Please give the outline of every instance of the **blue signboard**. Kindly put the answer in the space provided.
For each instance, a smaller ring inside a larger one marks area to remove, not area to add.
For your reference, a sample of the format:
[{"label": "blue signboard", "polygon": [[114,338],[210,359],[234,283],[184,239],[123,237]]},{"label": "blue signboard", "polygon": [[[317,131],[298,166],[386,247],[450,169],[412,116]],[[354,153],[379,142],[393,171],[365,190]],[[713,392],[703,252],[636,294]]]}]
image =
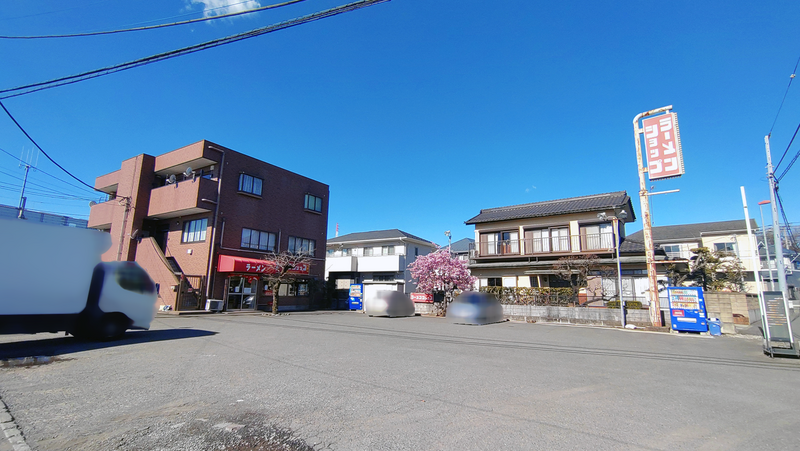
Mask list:
[{"label": "blue signboard", "polygon": [[351,284],[349,294],[349,310],[362,310],[363,302],[363,284]]},{"label": "blue signboard", "polygon": [[678,331],[708,332],[708,325],[705,304],[702,287],[668,287],[667,291],[669,302],[672,329]]}]

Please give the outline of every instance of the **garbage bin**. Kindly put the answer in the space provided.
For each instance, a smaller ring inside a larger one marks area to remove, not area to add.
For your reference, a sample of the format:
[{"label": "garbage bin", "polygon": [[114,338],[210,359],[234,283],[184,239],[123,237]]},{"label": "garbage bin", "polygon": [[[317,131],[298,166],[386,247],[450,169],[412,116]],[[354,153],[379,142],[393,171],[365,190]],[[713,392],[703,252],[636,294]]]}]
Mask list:
[{"label": "garbage bin", "polygon": [[719,319],[717,318],[708,318],[708,322],[709,332],[712,335],[716,336],[720,336],[721,334],[721,323]]}]

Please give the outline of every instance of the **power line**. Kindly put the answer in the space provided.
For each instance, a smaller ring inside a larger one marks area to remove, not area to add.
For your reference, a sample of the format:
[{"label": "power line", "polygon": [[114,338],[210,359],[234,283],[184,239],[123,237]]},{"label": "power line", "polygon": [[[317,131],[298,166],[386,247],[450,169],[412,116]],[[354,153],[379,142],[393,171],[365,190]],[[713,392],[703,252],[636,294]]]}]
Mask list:
[{"label": "power line", "polygon": [[391,0],[361,0],[355,2],[286,21],[276,24],[256,29],[242,33],[194,45],[111,66],[53,80],[26,85],[8,89],[0,90],[0,100],[27,94],[42,90],[74,83],[145,65],[231,43],[288,28],[377,4],[390,1]]},{"label": "power line", "polygon": [[19,129],[36,147],[38,149],[55,165],[60,169],[77,181],[95,191],[100,191],[83,181],[74,175],[59,164],[44,151],[33,139],[17,121],[0,100],[0,106]]},{"label": "power line", "polygon": [[[32,189],[26,189],[25,194],[27,195],[29,194],[41,196],[45,196],[52,199],[61,199],[69,201],[74,201],[87,202],[95,199],[82,198],[74,196],[68,195],[61,195],[53,194],[43,191]],[[15,192],[19,192],[20,188],[15,185],[3,182],[0,182],[0,190],[10,191]]]},{"label": "power line", "polygon": [[[26,184],[36,186],[40,188],[60,195],[71,196],[77,198],[88,200],[94,200],[90,198],[83,198],[61,191],[33,182],[28,180]],[[20,181],[23,181],[23,178],[18,177],[10,173],[0,170],[0,173],[4,174],[7,176]]]},{"label": "power line", "polygon": [[776,196],[778,203],[780,209],[784,220],[784,224],[786,224],[786,229],[788,232],[789,237],[794,247],[798,247],[792,231],[790,226],[789,228],[789,222],[784,209],[780,195],[776,191]]},{"label": "power line", "polygon": [[798,60],[793,71],[791,75],[786,89],[780,105],[772,125],[770,129],[769,135],[771,135],[778,118],[783,106],[793,80],[795,78],[798,66],[800,63],[800,57]]},{"label": "power line", "polygon": [[800,130],[800,124],[798,124],[798,126],[795,131],[790,141],[777,164],[773,169],[773,173],[780,165],[787,154],[789,149],[791,146],[795,138]]},{"label": "power line", "polygon": [[[16,36],[10,36],[0,35],[0,39],[21,39],[25,40],[36,39],[64,38],[83,37],[114,34],[121,33],[156,29],[175,26],[226,18],[263,11],[269,9],[277,8],[301,2],[306,0],[291,0],[285,2],[237,12],[194,19],[171,23],[140,27],[92,32],[70,34],[54,35]],[[228,5],[222,7],[212,9],[226,8],[234,5]],[[246,1],[235,4],[247,3]]]},{"label": "power line", "polygon": [[[32,168],[41,173],[68,185],[84,191],[90,191],[95,194],[96,190],[92,189],[93,190],[88,190],[82,186],[76,185],[53,175],[45,171],[38,167],[31,166]],[[18,157],[5,150],[0,147],[0,152],[2,152],[17,160],[21,163],[26,164],[26,162]]]},{"label": "power line", "polygon": [[781,181],[781,180],[792,167],[796,161],[797,161],[800,156],[800,151],[798,151],[798,152],[793,158],[781,174],[777,177],[776,178],[777,181]]}]

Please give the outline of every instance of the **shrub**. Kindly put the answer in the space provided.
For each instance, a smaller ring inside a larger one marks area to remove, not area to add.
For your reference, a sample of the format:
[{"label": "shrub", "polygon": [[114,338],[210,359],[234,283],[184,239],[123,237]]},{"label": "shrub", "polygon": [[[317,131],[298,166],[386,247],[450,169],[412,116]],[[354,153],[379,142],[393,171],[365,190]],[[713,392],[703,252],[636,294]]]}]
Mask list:
[{"label": "shrub", "polygon": [[[643,304],[639,301],[626,301],[625,304],[627,309],[643,309]],[[615,300],[613,301],[608,301],[606,306],[610,309],[620,309],[620,301]]]}]

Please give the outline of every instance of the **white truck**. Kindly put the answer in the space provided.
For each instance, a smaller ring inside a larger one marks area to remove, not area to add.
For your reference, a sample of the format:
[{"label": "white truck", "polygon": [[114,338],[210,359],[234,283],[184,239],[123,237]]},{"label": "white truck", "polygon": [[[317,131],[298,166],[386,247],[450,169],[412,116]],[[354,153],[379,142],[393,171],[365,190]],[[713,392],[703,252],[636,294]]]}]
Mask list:
[{"label": "white truck", "polygon": [[101,255],[112,246],[109,234],[97,230],[33,223],[20,219],[0,219],[0,334],[52,332],[67,332],[77,337],[104,340],[120,339],[127,329],[148,329],[155,315],[156,287],[149,275],[135,262],[101,262]]}]

